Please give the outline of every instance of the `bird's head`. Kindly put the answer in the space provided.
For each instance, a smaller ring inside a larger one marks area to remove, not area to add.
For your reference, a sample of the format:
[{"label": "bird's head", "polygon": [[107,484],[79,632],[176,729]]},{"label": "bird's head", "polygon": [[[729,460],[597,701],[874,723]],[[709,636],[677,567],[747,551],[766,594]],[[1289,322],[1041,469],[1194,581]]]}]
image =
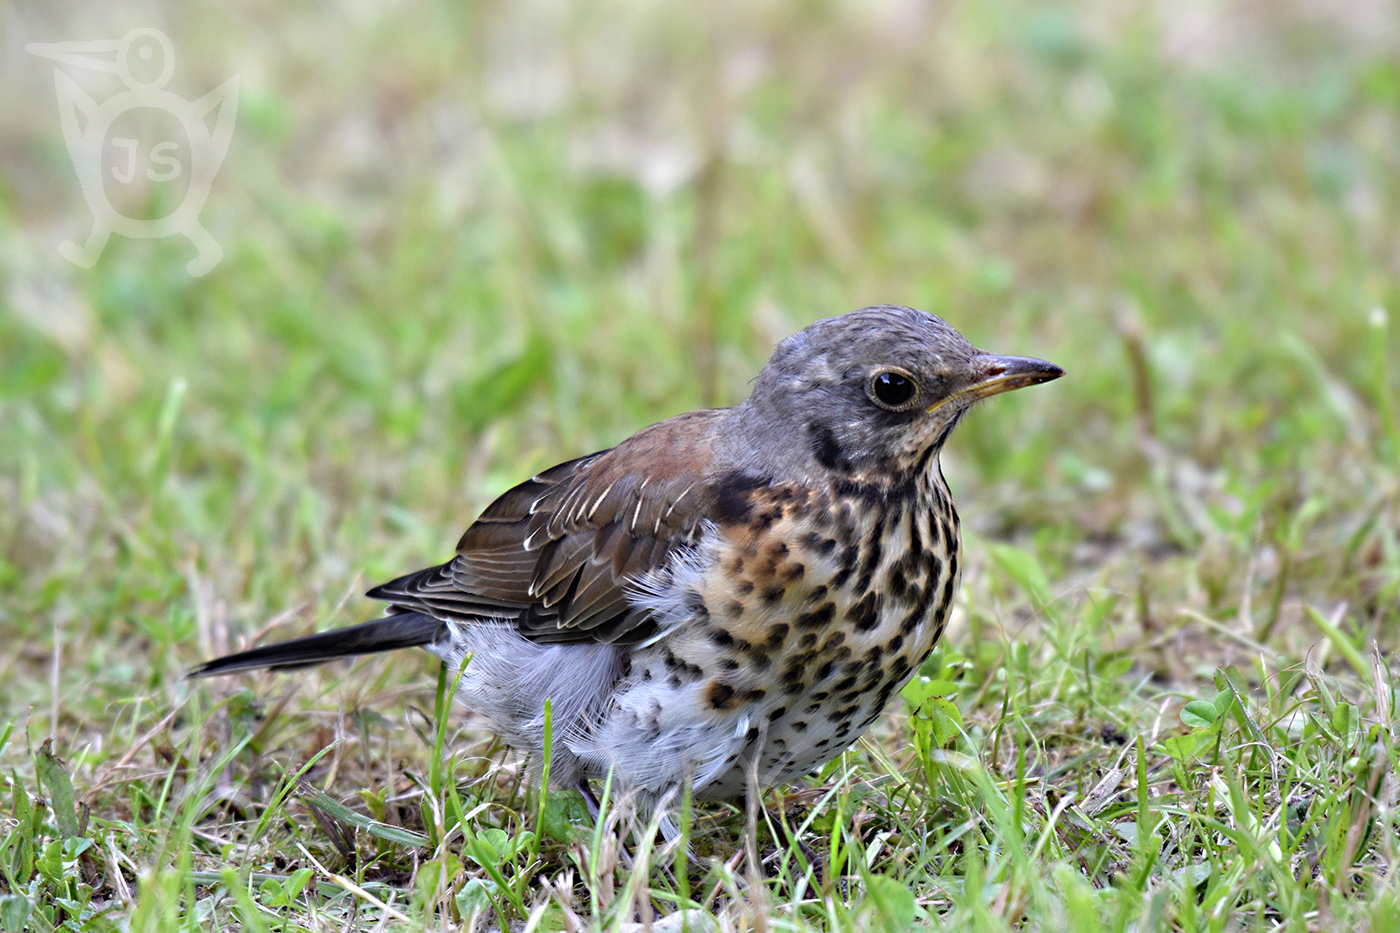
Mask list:
[{"label": "bird's head", "polygon": [[[751,462],[750,469],[775,475],[831,471],[864,481],[897,479],[926,468],[963,415],[981,398],[1062,377],[1063,369],[1040,359],[989,354],[979,349],[939,317],[901,306],[878,306],[815,322],[780,343],[757,379],[752,397],[735,411],[740,428],[735,440],[775,455],[771,463]],[[767,435],[763,446],[754,445],[758,431]]]}]

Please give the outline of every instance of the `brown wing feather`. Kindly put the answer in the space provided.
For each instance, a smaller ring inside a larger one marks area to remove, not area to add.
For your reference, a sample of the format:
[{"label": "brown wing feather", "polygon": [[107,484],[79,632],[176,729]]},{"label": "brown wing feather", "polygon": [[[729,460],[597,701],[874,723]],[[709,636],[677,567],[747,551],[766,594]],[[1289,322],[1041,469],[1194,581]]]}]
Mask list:
[{"label": "brown wing feather", "polygon": [[457,556],[447,564],[407,575],[370,591],[369,595],[404,607],[460,619],[487,617],[512,619],[525,637],[542,642],[584,642],[631,643],[645,639],[655,630],[649,614],[628,605],[625,585],[666,563],[674,549],[694,546],[707,505],[705,477],[709,476],[711,427],[722,411],[701,411],[675,417],[639,432],[615,448],[558,465],[509,490],[489,505],[459,541]]}]

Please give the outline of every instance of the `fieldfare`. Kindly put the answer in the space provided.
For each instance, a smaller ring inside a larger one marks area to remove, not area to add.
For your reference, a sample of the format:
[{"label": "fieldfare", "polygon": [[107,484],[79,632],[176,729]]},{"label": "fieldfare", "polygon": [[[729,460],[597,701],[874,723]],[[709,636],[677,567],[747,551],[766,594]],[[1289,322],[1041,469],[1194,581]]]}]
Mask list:
[{"label": "fieldfare", "polygon": [[607,777],[645,803],[688,783],[697,800],[739,799],[756,773],[760,787],[785,783],[828,762],[864,732],[921,665],[945,626],[959,575],[959,520],[937,458],[951,431],[978,399],[1058,378],[1064,371],[1045,360],[987,354],[937,316],[904,307],[881,305],[816,322],[779,344],[746,401],[733,408],[690,412],[645,428],[611,449],[559,464],[494,500],[461,538],[451,561],[379,585],[367,594],[389,604],[385,618],[221,657],[194,669],[193,676],[296,666],[419,645],[460,672],[459,699],[513,747],[543,753],[545,700],[552,704],[552,782],[588,789],[588,780]]}]

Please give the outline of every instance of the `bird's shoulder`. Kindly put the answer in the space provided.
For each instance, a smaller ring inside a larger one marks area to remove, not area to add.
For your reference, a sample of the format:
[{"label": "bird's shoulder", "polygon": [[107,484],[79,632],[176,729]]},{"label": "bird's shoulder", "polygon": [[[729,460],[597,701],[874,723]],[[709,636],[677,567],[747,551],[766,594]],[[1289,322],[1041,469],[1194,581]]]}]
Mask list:
[{"label": "bird's shoulder", "polygon": [[368,594],[403,606],[458,617],[491,617],[511,620],[526,638],[542,642],[637,642],[650,636],[656,628],[650,612],[629,599],[628,586],[665,567],[677,549],[691,549],[734,491],[735,479],[716,465],[716,434],[723,430],[727,409],[689,412],[645,428],[612,448],[562,463],[514,487],[492,502],[462,536],[452,561],[384,584]]},{"label": "bird's shoulder", "polygon": [[564,535],[618,524],[630,534],[668,540],[688,534],[702,511],[715,455],[715,430],[728,411],[721,409],[688,412],[644,428],[615,447],[558,465],[509,490],[489,505],[458,543],[459,554],[500,545],[492,529],[520,529],[526,533],[517,541],[508,534],[507,541],[530,550]]}]

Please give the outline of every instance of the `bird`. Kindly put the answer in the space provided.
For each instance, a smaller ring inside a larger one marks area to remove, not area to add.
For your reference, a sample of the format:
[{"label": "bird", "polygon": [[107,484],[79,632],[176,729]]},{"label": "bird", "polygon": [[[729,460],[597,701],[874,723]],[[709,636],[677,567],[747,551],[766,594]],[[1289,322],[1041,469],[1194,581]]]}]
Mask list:
[{"label": "bird", "polygon": [[423,647],[458,673],[457,698],[510,746],[538,757],[544,753],[547,714],[552,732],[551,785],[578,788],[596,812],[592,782],[606,779],[647,806],[687,788],[696,801],[735,801],[754,790],[789,783],[834,759],[866,731],[919,669],[946,626],[960,573],[960,521],[938,458],[951,432],[979,399],[1060,378],[1065,372],[1050,361],[983,352],[939,316],[884,304],[816,321],[778,344],[745,401],[733,407],[687,412],[644,428],[612,448],[563,462],[513,487],[487,506],[461,537],[451,560],[375,586],[367,595],[388,605],[382,618],[212,659],[189,672],[198,677],[259,668],[287,669],[392,649]]}]

